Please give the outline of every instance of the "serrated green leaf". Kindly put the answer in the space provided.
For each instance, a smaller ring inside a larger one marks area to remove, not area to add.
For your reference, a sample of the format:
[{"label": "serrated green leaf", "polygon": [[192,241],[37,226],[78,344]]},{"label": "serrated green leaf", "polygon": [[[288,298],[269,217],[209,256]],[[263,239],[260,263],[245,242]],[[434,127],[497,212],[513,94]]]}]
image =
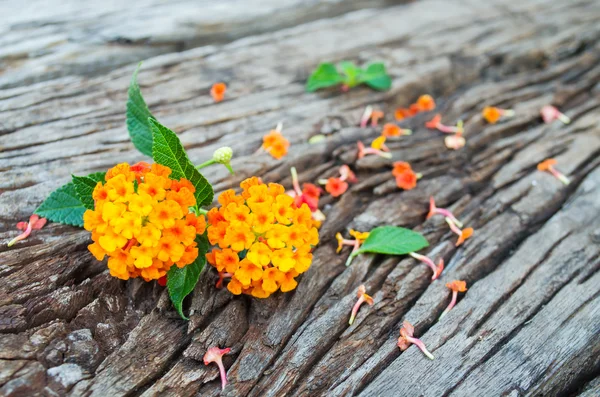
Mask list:
[{"label": "serrated green leaf", "polygon": [[317,68],[311,75],[308,80],[306,84],[306,92],[313,92],[319,89],[334,86],[340,84],[343,80],[343,76],[339,73],[334,65],[330,63],[321,63]]},{"label": "serrated green leaf", "polygon": [[362,253],[375,253],[391,255],[402,255],[417,251],[428,246],[428,242],[421,234],[405,228],[390,226],[382,226],[371,230],[368,237],[360,247],[359,250],[355,251],[351,256],[355,256]]},{"label": "serrated green leaf", "polygon": [[137,75],[141,66],[140,62],[132,77],[128,92],[128,96],[126,118],[127,127],[133,144],[140,152],[148,156],[152,157],[152,132],[148,120],[150,118],[154,118],[146,104],[137,81]]},{"label": "serrated green leaf", "polygon": [[104,171],[86,176],[77,176],[73,175],[72,178],[73,183],[75,186],[76,193],[82,204],[88,209],[94,209],[94,201],[92,197],[92,194],[98,182],[104,182],[105,175]]},{"label": "serrated green leaf", "polygon": [[183,319],[188,320],[183,311],[182,306],[184,298],[193,291],[198,281],[200,273],[206,264],[206,259],[205,255],[208,249],[208,240],[206,234],[196,236],[196,241],[198,244],[198,257],[193,263],[179,269],[175,264],[167,273],[167,286],[172,303],[179,314]]},{"label": "serrated green leaf", "polygon": [[185,178],[189,180],[196,189],[194,194],[198,206],[208,205],[212,203],[214,196],[213,188],[203,175],[198,171],[188,157],[179,139],[175,133],[150,117],[149,120],[153,135],[153,146],[152,157],[156,163],[169,167],[172,171],[171,177],[177,179]]},{"label": "serrated green leaf", "polygon": [[390,76],[387,74],[385,66],[383,63],[373,63],[368,66],[364,72],[360,74],[358,78],[360,82],[366,84],[373,89],[382,91],[390,88],[392,82]]},{"label": "serrated green leaf", "polygon": [[42,217],[49,219],[51,221],[81,227],[83,226],[83,214],[86,208],[77,195],[75,186],[71,181],[51,193],[45,201],[36,209],[35,213]]},{"label": "serrated green leaf", "polygon": [[344,84],[351,88],[359,84],[359,76],[365,72],[361,68],[357,67],[353,62],[347,61],[343,61],[338,64],[338,67],[342,72],[344,76]]}]

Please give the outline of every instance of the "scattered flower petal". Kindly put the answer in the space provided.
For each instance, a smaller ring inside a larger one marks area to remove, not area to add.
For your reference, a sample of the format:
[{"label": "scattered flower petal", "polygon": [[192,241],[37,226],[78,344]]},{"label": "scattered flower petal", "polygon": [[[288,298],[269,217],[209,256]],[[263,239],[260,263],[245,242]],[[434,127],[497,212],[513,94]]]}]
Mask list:
[{"label": "scattered flower petal", "polygon": [[326,183],[325,190],[334,197],[338,197],[347,191],[349,184],[339,178],[329,178]]},{"label": "scattered flower petal", "polygon": [[360,141],[357,141],[357,146],[358,150],[357,157],[359,160],[367,155],[371,154],[388,159],[392,158],[392,154],[372,147],[365,148],[364,144]]},{"label": "scattered flower petal", "polygon": [[427,94],[420,96],[417,101],[416,104],[419,110],[423,112],[428,111],[434,110],[436,108],[436,104],[432,96],[431,96]]},{"label": "scattered flower petal", "polygon": [[220,83],[215,83],[212,87],[210,91],[210,93],[212,97],[215,102],[219,102],[223,100],[227,88],[225,83],[219,82]]},{"label": "scattered flower petal", "polygon": [[472,236],[474,231],[473,228],[469,227],[462,230],[455,224],[453,220],[447,217],[445,219],[449,226],[452,231],[459,236],[459,237],[455,245],[458,247],[459,246],[463,244],[466,240]]},{"label": "scattered flower petal", "polygon": [[510,117],[514,116],[515,112],[510,109],[503,109],[496,107],[485,106],[482,112],[482,116],[487,122],[491,124],[495,124],[503,117]]},{"label": "scattered flower petal", "polygon": [[435,201],[433,196],[430,196],[430,205],[429,212],[427,215],[426,219],[428,219],[437,214],[442,215],[450,219],[459,227],[463,227],[463,223],[458,220],[449,209],[441,208],[436,207]]},{"label": "scattered flower petal", "polygon": [[403,351],[405,351],[412,344],[416,345],[429,359],[433,360],[434,356],[427,350],[423,342],[419,339],[414,337],[414,328],[408,321],[404,321],[401,329],[400,330],[400,336],[397,343],[398,347]]},{"label": "scattered flower petal", "polygon": [[570,118],[564,114],[560,112],[557,108],[551,105],[545,105],[540,111],[543,121],[547,124],[553,121],[558,119],[560,121],[564,124],[570,124]]},{"label": "scattered flower petal", "polygon": [[447,283],[446,286],[448,288],[452,291],[452,296],[450,304],[447,307],[442,313],[439,318],[440,321],[455,305],[457,300],[458,292],[463,292],[467,291],[466,282],[459,280],[454,280],[454,281]]},{"label": "scattered flower petal", "polygon": [[383,126],[382,135],[382,136],[387,137],[393,137],[407,135],[411,135],[413,132],[409,129],[403,129],[396,125],[391,123],[387,123]]},{"label": "scattered flower petal", "polygon": [[457,150],[465,146],[466,142],[465,138],[460,134],[456,134],[445,137],[444,141],[447,148],[455,150]]},{"label": "scattered flower petal", "polygon": [[270,154],[276,159],[280,159],[286,155],[288,151],[290,144],[288,140],[281,134],[282,126],[280,122],[276,129],[271,131],[263,137],[263,141],[262,148]]},{"label": "scattered flower petal", "polygon": [[555,169],[553,166],[557,164],[557,160],[551,158],[545,160],[537,165],[537,169],[540,171],[546,171],[550,173],[561,182],[566,185],[570,184],[570,179],[562,173]]},{"label": "scattered flower petal", "polygon": [[221,380],[221,386],[223,390],[227,384],[227,377],[225,369],[222,362],[222,356],[226,354],[230,353],[231,349],[229,348],[221,349],[217,347],[212,347],[208,349],[203,358],[205,366],[211,363],[216,363],[219,369]]},{"label": "scattered flower petal", "polygon": [[28,222],[21,222],[17,223],[16,228],[24,232],[8,242],[7,246],[10,247],[19,241],[26,239],[30,234],[32,230],[37,230],[42,228],[46,224],[47,220],[46,218],[39,218],[39,216],[35,214],[32,214]]},{"label": "scattered flower petal", "polygon": [[431,268],[432,272],[432,281],[437,279],[441,274],[444,268],[444,262],[441,258],[436,266],[433,261],[427,256],[412,252],[408,254],[418,260],[424,263]]},{"label": "scattered flower petal", "polygon": [[386,137],[382,135],[373,140],[371,144],[371,148],[382,151],[389,152],[389,148],[385,145]]},{"label": "scattered flower petal", "polygon": [[372,297],[366,294],[366,289],[364,285],[360,285],[358,289],[357,294],[358,299],[353,307],[349,321],[349,325],[352,325],[355,319],[357,313],[362,303],[366,303],[372,306],[374,302]]}]

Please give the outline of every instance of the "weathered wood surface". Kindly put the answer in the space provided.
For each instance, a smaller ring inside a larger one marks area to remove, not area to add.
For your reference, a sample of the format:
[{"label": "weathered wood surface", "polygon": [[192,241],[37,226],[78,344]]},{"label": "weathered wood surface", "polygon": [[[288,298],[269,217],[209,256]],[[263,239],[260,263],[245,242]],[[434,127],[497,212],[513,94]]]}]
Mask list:
[{"label": "weathered wood surface", "polygon": [[[289,166],[297,166],[304,182],[332,175],[341,163],[350,163],[358,172],[360,182],[339,200],[324,199],[326,216],[313,265],[294,292],[259,301],[214,290],[215,273],[208,267],[187,306],[192,321],[183,323],[172,309],[166,292],[155,284],[114,279],[86,251],[88,234],[73,228],[52,224],[11,249],[0,247],[0,396],[52,395],[93,396],[219,395],[218,371],[200,362],[207,346],[230,346],[234,350],[224,360],[231,381],[223,396],[331,396],[598,395],[600,371],[600,179],[600,4],[592,1],[506,0],[453,2],[424,0],[380,9],[367,9],[313,22],[220,45],[202,47],[149,59],[138,77],[151,109],[162,122],[178,131],[192,158],[201,161],[223,144],[235,148],[235,178],[219,168],[208,169],[206,175],[222,191],[252,174],[290,186]],[[14,237],[14,222],[25,219],[50,191],[69,180],[69,175],[104,170],[118,161],[133,162],[144,159],[130,144],[124,124],[126,89],[134,64],[89,78],[70,73],[60,78],[40,74],[24,63],[22,76],[42,76],[36,85],[8,84],[0,92],[1,129],[0,164],[0,241]],[[421,115],[404,123],[416,133],[390,144],[394,159],[409,161],[424,176],[415,190],[401,193],[391,180],[389,161],[369,157],[356,161],[356,139],[372,140],[380,131],[355,127],[364,106],[372,103],[390,114],[396,106],[405,106],[422,93],[433,93],[445,118],[466,120],[467,147],[457,152],[446,151],[441,135],[422,126],[431,115]],[[448,266],[440,280],[430,284],[430,270],[408,258],[360,257],[348,269],[335,253],[334,233],[352,227],[365,230],[384,223],[413,227],[425,233],[431,244],[430,255],[444,258]],[[360,88],[344,94],[334,91],[306,95],[302,86],[310,70],[322,60],[384,60],[394,78],[393,88],[383,94]],[[443,220],[424,220],[430,194],[476,229],[474,237],[458,250]],[[280,121],[292,143],[291,153],[280,162],[257,152],[263,134]],[[395,343],[402,320],[408,319],[437,359],[429,362],[414,346],[401,354]],[[517,117],[496,125],[486,125],[478,114],[486,103],[516,109]],[[450,297],[444,283],[453,279],[466,279],[469,289],[449,315],[436,322]],[[363,283],[374,296],[375,306],[362,308],[354,325],[346,324],[357,286]],[[569,126],[541,124],[539,108],[548,102],[559,106],[574,120]],[[573,182],[567,187],[534,168],[537,162],[553,156]],[[219,79],[228,83],[227,101],[214,105],[207,94],[211,84]],[[325,143],[308,145],[306,139],[320,132],[331,133]]]}]

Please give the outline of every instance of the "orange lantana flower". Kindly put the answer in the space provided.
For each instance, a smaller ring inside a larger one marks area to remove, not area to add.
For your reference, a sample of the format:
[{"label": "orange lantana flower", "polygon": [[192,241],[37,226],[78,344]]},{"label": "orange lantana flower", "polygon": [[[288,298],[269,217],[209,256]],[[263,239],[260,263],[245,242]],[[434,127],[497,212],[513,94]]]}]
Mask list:
[{"label": "orange lantana flower", "polygon": [[225,83],[219,82],[220,83],[215,83],[212,87],[210,93],[212,97],[215,102],[219,102],[223,100],[227,88]]},{"label": "orange lantana flower", "polygon": [[420,111],[430,111],[435,109],[436,105],[435,100],[430,95],[426,94],[425,95],[421,95],[418,99],[416,103]]},{"label": "orange lantana flower", "polygon": [[280,122],[276,129],[272,130],[267,134],[263,137],[263,141],[262,148],[270,154],[276,159],[280,159],[286,155],[288,151],[290,144],[288,140],[281,134],[281,130],[282,126]]},{"label": "orange lantana flower", "polygon": [[308,269],[312,260],[311,248],[318,243],[318,233],[313,224],[310,208],[303,202],[300,207],[296,206],[294,199],[285,193],[283,186],[276,184],[265,185],[256,178],[251,178],[240,183],[243,191],[240,196],[228,191],[224,193],[225,197],[219,197],[219,202],[228,203],[218,208],[213,208],[207,215],[209,220],[208,235],[210,243],[219,246],[206,255],[207,261],[219,271],[219,286],[225,278],[230,278],[227,288],[232,293],[237,295],[244,293],[259,298],[265,298],[277,290],[288,291],[294,288],[297,283],[292,279]]}]

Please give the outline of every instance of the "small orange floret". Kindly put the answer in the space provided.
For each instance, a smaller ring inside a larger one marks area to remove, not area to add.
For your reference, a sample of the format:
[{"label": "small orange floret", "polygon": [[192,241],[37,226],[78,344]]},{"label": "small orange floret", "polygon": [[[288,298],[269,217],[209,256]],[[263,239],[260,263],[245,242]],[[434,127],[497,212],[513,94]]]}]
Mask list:
[{"label": "small orange floret", "polygon": [[466,282],[461,280],[453,280],[453,281],[446,284],[447,288],[451,289],[453,291],[459,292],[463,292],[467,291]]},{"label": "small orange floret", "polygon": [[402,189],[406,190],[410,190],[416,187],[417,183],[417,175],[411,170],[398,175],[395,178],[397,186]]},{"label": "small orange floret", "polygon": [[408,109],[404,108],[397,108],[395,111],[394,115],[396,120],[399,121],[400,121],[410,116],[409,111]]},{"label": "small orange floret", "polygon": [[270,154],[276,159],[280,159],[286,155],[288,151],[290,144],[288,140],[277,130],[272,130],[263,137],[263,143],[262,148]]},{"label": "small orange floret", "polygon": [[402,135],[402,131],[399,126],[396,125],[391,123],[387,123],[383,126],[382,135],[382,136],[387,137],[391,137],[398,136]]},{"label": "small orange floret", "polygon": [[549,158],[551,159],[547,159],[541,162],[537,165],[537,169],[540,171],[546,171],[550,169],[553,166],[557,164],[557,160],[553,158]]},{"label": "small orange floret", "polygon": [[482,111],[482,115],[488,123],[493,124],[497,123],[500,118],[502,114],[499,108],[486,106]]},{"label": "small orange floret", "polygon": [[436,104],[433,98],[429,95],[425,94],[426,95],[421,95],[418,99],[416,103],[420,111],[430,111],[435,109],[436,105]]},{"label": "small orange floret", "polygon": [[329,178],[324,189],[334,197],[338,197],[347,191],[348,187],[348,183],[344,181],[343,181],[339,178]]},{"label": "small orange floret", "polygon": [[399,161],[394,163],[393,162],[393,166],[392,175],[397,176],[405,173],[412,170],[411,165],[407,162]]},{"label": "small orange floret", "polygon": [[371,115],[371,125],[374,127],[378,125],[378,121],[384,117],[384,115],[383,111],[378,110],[374,110]]},{"label": "small orange floret", "polygon": [[474,231],[473,228],[469,227],[462,230],[462,232],[456,243],[456,246],[460,246],[466,240],[471,237]]},{"label": "small orange floret", "polygon": [[215,102],[219,102],[223,100],[227,88],[225,83],[219,82],[220,83],[215,83],[212,87],[210,93],[212,97]]},{"label": "small orange floret", "polygon": [[431,129],[436,129],[438,125],[441,121],[441,114],[436,114],[431,120],[425,123],[425,127]]}]

